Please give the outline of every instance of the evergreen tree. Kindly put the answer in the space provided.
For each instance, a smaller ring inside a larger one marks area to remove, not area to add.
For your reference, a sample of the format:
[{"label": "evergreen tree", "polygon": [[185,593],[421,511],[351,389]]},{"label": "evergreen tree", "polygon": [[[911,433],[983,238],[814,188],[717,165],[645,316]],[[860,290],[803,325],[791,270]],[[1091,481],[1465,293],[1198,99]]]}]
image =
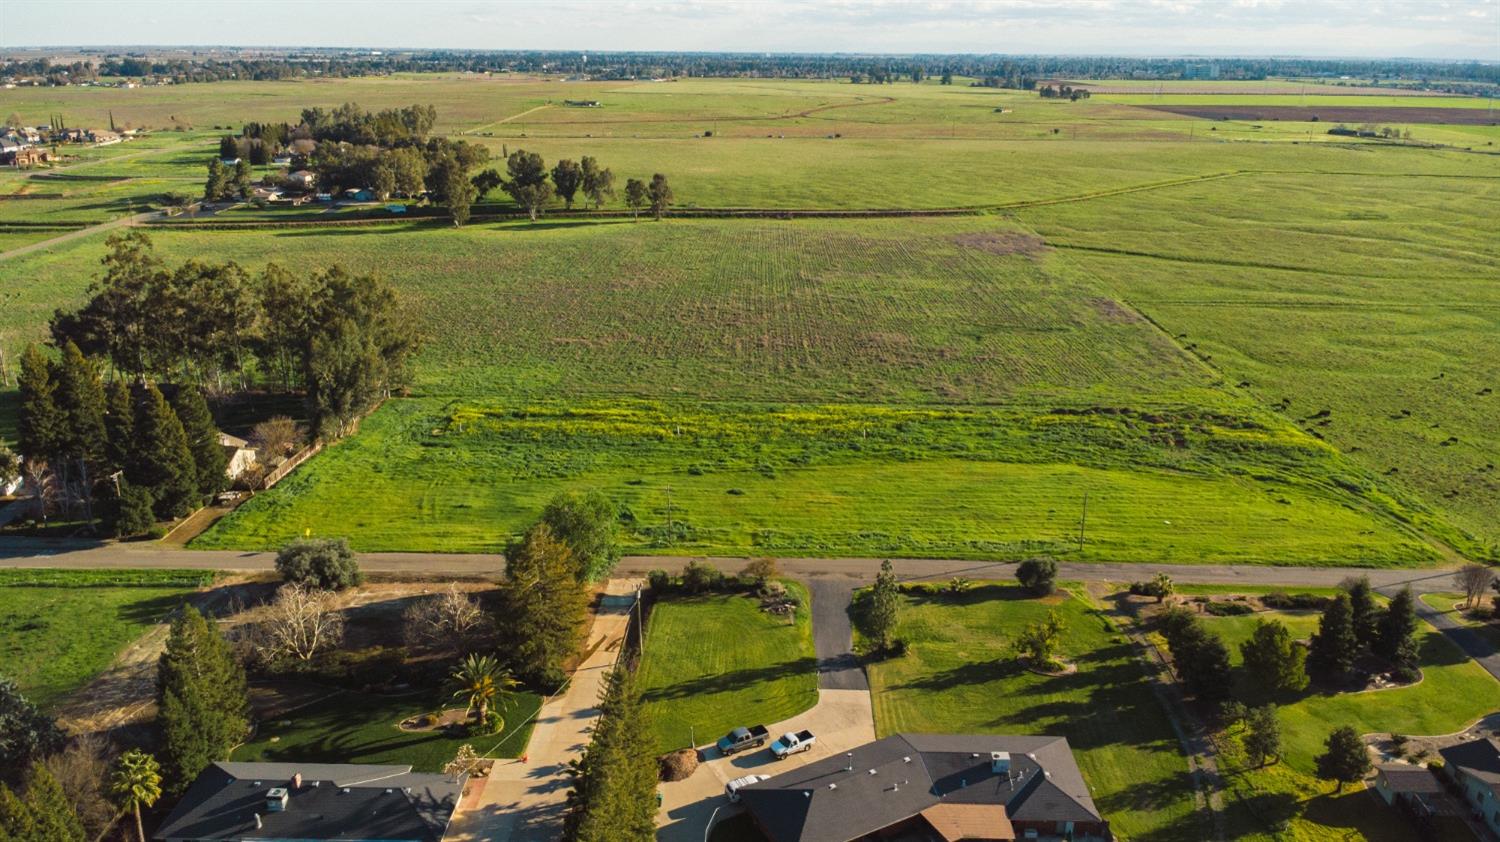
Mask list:
[{"label": "evergreen tree", "polygon": [[600,207],[606,199],[615,196],[613,172],[606,168],[600,168],[596,160],[590,156],[584,156],[581,160],[580,164],[582,175],[581,189],[584,194],[593,204],[596,210]]},{"label": "evergreen tree", "polygon": [[219,159],[215,158],[208,163],[208,175],[205,186],[203,199],[207,201],[214,201],[224,196],[228,188],[228,176],[224,167]]},{"label": "evergreen tree", "polygon": [[1349,595],[1351,606],[1351,623],[1358,646],[1364,647],[1374,645],[1380,613],[1376,604],[1368,576],[1360,576],[1346,583],[1345,588]]},{"label": "evergreen tree", "polygon": [[574,769],[574,788],[568,795],[569,811],[564,824],[564,839],[570,842],[650,842],[655,839],[656,793],[658,777],[649,725],[633,674],[623,665],[611,671],[601,695],[600,714],[590,742]]},{"label": "evergreen tree", "polygon": [[249,727],[245,676],[219,632],[194,607],[186,606],[171,625],[165,651],[158,664],[157,692],[165,771],[169,791],[180,794],[212,761],[227,759],[230,749],[241,741]]},{"label": "evergreen tree", "polygon": [[61,454],[96,465],[103,459],[105,452],[106,431],[104,422],[105,400],[103,385],[94,364],[84,357],[76,344],[70,340],[64,343],[61,360],[53,369],[53,381],[56,387],[55,398],[59,419],[58,449]]},{"label": "evergreen tree", "polygon": [[664,174],[656,173],[652,178],[647,188],[647,194],[652,212],[656,220],[661,220],[674,199],[674,194]]},{"label": "evergreen tree", "polygon": [[66,737],[53,719],[24,697],[13,680],[0,677],[0,781],[17,782],[27,765],[60,750],[66,744]]},{"label": "evergreen tree", "polygon": [[899,588],[890,560],[884,560],[868,598],[868,602],[864,615],[864,624],[869,635],[882,650],[889,648],[898,622],[901,602]]},{"label": "evergreen tree", "polygon": [[625,187],[625,202],[632,211],[632,220],[638,220],[639,210],[647,205],[649,198],[646,184],[640,179],[627,179]]},{"label": "evergreen tree", "polygon": [[1271,692],[1295,692],[1304,689],[1309,684],[1305,668],[1306,651],[1294,641],[1287,627],[1279,621],[1257,621],[1251,639],[1240,644],[1244,665],[1261,685]]},{"label": "evergreen tree", "polygon": [[136,447],[127,476],[131,483],[149,490],[153,499],[153,510],[158,517],[165,519],[178,517],[190,511],[198,499],[197,468],[180,420],[155,385],[148,385],[137,408],[135,421]]},{"label": "evergreen tree", "polygon": [[39,832],[36,818],[25,801],[4,783],[0,783],[0,839],[22,842],[30,842],[38,838]]},{"label": "evergreen tree", "polygon": [[135,410],[129,386],[121,378],[110,382],[106,389],[104,418],[105,436],[104,463],[109,472],[122,471],[130,464],[134,443],[134,420]]},{"label": "evergreen tree", "polygon": [[1317,774],[1319,778],[1337,781],[1337,792],[1341,792],[1344,784],[1359,782],[1371,769],[1371,762],[1367,748],[1354,728],[1346,725],[1335,729],[1325,741],[1325,753],[1316,758]]},{"label": "evergreen tree", "polygon": [[583,171],[579,164],[569,159],[562,159],[555,165],[550,174],[553,184],[555,193],[564,200],[566,209],[571,209],[575,196],[583,182]]},{"label": "evergreen tree", "polygon": [[147,533],[155,523],[151,494],[147,490],[131,484],[122,477],[117,479],[118,489],[116,493],[116,482],[107,482],[106,487],[111,494],[106,511],[106,525],[116,537],[125,538],[134,537]]},{"label": "evergreen tree", "polygon": [[1414,637],[1417,622],[1411,590],[1408,586],[1394,596],[1380,619],[1373,649],[1376,655],[1392,663],[1397,677],[1406,681],[1413,681],[1417,676],[1418,649]]},{"label": "evergreen tree", "polygon": [[518,673],[544,685],[557,686],[564,680],[563,665],[578,649],[582,642],[583,624],[587,609],[588,591],[577,575],[577,563],[569,546],[557,538],[548,524],[540,523],[533,527],[519,544],[507,551],[505,602]]},{"label": "evergreen tree", "polygon": [[1317,632],[1312,639],[1310,659],[1316,668],[1330,677],[1342,677],[1350,670],[1357,653],[1358,644],[1353,628],[1351,602],[1348,593],[1338,593],[1326,607]]},{"label": "evergreen tree", "polygon": [[1233,690],[1233,680],[1227,647],[1218,635],[1204,630],[1189,649],[1185,658],[1177,661],[1186,691],[1203,701],[1215,702],[1227,699]]},{"label": "evergreen tree", "polygon": [[35,842],[84,842],[85,836],[82,824],[70,800],[44,763],[36,762],[31,767],[26,777],[25,803],[35,820],[36,828]]},{"label": "evergreen tree", "polygon": [[47,461],[58,452],[63,433],[63,420],[55,401],[56,389],[48,362],[38,346],[31,343],[22,354],[18,382],[20,403],[17,430],[17,442],[21,455],[30,460]]},{"label": "evergreen tree", "polygon": [[200,500],[207,501],[227,487],[227,457],[219,439],[219,431],[200,389],[192,385],[183,385],[172,400],[172,406],[182,425],[195,467],[195,482]]}]

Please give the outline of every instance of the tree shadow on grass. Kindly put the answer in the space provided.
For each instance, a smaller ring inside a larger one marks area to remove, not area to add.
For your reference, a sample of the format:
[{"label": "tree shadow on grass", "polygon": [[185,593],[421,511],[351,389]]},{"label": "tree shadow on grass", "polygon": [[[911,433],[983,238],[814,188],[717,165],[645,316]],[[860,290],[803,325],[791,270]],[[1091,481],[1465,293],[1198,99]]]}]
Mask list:
[{"label": "tree shadow on grass", "polygon": [[705,694],[735,690],[754,684],[771,681],[790,675],[816,672],[818,660],[814,657],[804,657],[780,663],[705,676],[646,691],[642,698],[648,702],[656,702]]},{"label": "tree shadow on grass", "polygon": [[151,624],[166,621],[172,613],[188,603],[191,591],[179,594],[165,594],[135,600],[120,605],[116,610],[116,615],[120,619],[136,625]]},{"label": "tree shadow on grass", "polygon": [[1124,789],[1095,798],[1096,806],[1105,814],[1127,811],[1158,812],[1185,800],[1191,804],[1193,789],[1192,773],[1184,769],[1150,781],[1135,781]]}]

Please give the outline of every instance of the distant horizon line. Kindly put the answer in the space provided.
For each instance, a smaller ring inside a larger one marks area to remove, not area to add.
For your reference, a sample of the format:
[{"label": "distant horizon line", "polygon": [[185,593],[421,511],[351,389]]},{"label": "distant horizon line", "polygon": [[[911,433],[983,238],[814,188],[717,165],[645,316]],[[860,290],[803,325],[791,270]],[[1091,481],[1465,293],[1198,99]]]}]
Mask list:
[{"label": "distant horizon line", "polygon": [[820,56],[890,58],[951,57],[986,58],[1039,58],[1046,57],[1079,58],[1254,60],[1303,60],[1360,62],[1381,61],[1420,63],[1500,65],[1500,59],[1469,57],[1430,57],[1411,55],[1331,55],[1284,53],[1135,53],[1113,52],[1019,52],[924,51],[904,52],[843,50],[825,51],[775,50],[638,50],[535,47],[498,47],[494,48],[373,45],[352,46],[188,43],[176,44],[97,43],[83,44],[0,45],[0,55],[9,51],[122,50],[193,50],[197,49],[254,51],[398,52],[438,52],[475,54],[534,53],[566,53],[608,55],[672,55],[791,57],[816,57]]}]

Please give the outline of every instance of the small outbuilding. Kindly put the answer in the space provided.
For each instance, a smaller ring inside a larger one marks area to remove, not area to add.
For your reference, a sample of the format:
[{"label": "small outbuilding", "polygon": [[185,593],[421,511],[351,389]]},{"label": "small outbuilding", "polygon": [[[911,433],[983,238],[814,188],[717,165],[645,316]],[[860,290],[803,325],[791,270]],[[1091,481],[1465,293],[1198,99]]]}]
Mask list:
[{"label": "small outbuilding", "polygon": [[219,436],[219,443],[224,449],[228,458],[226,473],[230,479],[236,479],[255,464],[257,456],[255,451],[246,440],[220,431]]}]

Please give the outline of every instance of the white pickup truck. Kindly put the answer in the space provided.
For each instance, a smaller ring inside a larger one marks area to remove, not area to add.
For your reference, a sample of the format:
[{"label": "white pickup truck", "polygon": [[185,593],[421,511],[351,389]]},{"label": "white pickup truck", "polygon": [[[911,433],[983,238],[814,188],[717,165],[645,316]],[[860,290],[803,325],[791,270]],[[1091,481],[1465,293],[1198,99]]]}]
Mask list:
[{"label": "white pickup truck", "polygon": [[787,732],[771,744],[770,749],[776,759],[783,759],[788,756],[805,751],[810,750],[816,742],[816,736],[809,730],[805,730],[798,732]]}]

